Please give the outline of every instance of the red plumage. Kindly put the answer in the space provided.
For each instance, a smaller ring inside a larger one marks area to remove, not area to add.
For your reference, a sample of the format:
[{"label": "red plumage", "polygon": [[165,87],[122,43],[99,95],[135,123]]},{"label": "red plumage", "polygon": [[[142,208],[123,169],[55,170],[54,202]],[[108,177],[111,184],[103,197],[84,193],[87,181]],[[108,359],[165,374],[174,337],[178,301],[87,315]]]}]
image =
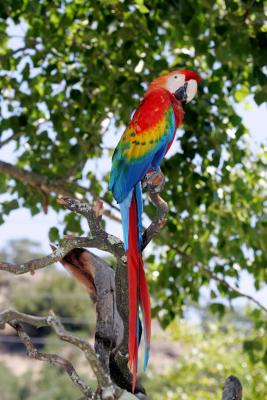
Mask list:
[{"label": "red plumage", "polygon": [[132,391],[134,392],[136,380],[138,349],[137,324],[139,323],[138,318],[138,301],[140,298],[141,307],[143,311],[144,327],[147,343],[150,344],[151,328],[151,322],[150,299],[149,292],[146,280],[144,268],[141,254],[138,249],[137,204],[135,194],[133,194],[130,207],[129,220],[128,250],[127,254],[128,276],[129,319],[129,326],[132,328],[129,330],[128,347],[129,354],[128,359],[130,368],[133,374],[132,385]]},{"label": "red plumage", "polygon": [[142,310],[145,339],[145,367],[148,361],[151,329],[150,297],[143,264],[141,250],[141,233],[142,195],[141,182],[148,171],[153,170],[158,172],[161,160],[168,151],[174,139],[177,127],[182,123],[184,114],[181,101],[191,101],[195,96],[200,78],[196,72],[187,70],[177,70],[159,77],[152,81],[132,119],[125,131],[114,152],[109,187],[114,197],[120,205],[124,237],[124,246],[127,253],[128,279],[129,309],[128,354],[129,366],[133,374],[132,387],[133,393],[136,385],[137,357],[139,341],[139,327],[138,312],[140,304]]}]

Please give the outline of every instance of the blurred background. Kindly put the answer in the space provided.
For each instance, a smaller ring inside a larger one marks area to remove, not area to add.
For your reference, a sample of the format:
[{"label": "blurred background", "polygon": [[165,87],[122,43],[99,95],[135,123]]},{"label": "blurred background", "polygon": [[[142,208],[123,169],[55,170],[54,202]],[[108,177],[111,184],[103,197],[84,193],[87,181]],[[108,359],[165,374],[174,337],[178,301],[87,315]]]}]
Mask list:
[{"label": "blurred background", "polygon": [[[142,379],[151,399],[215,400],[221,398],[222,384],[228,375],[235,374],[242,381],[246,400],[267,399],[267,326],[266,315],[267,299],[266,280],[267,247],[266,180],[267,149],[266,114],[267,84],[266,79],[266,30],[263,1],[214,1],[112,0],[98,1],[66,0],[58,1],[8,0],[0,7],[0,104],[1,108],[0,131],[0,238],[1,260],[19,263],[50,253],[49,242],[57,243],[66,234],[87,234],[86,224],[77,215],[61,210],[55,198],[64,191],[92,202],[101,196],[109,215],[104,217],[107,230],[122,237],[115,204],[107,188],[112,152],[150,80],[167,70],[183,68],[198,70],[202,80],[196,100],[185,107],[185,120],[162,168],[166,178],[164,196],[171,208],[167,225],[145,254],[153,306],[154,324],[150,367]],[[57,265],[48,267],[31,275],[14,276],[0,272],[0,308],[14,307],[20,311],[45,316],[51,308],[60,317],[66,328],[93,341],[95,318],[95,310],[85,290]],[[80,394],[62,371],[27,357],[23,347],[10,327],[0,332],[0,378],[1,400],[78,399]],[[93,375],[79,351],[61,343],[47,328],[29,330],[36,348],[61,354],[70,360],[88,383],[95,385]],[[144,226],[148,224],[154,213],[153,207],[145,200]],[[261,308],[246,297],[251,296],[260,302]],[[112,263],[107,253],[95,251]]]}]

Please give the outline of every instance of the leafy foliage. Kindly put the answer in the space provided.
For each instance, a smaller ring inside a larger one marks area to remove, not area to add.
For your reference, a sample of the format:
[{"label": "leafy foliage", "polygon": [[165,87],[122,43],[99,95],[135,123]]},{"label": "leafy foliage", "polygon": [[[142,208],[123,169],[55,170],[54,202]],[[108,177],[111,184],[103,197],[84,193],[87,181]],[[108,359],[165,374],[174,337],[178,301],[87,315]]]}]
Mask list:
[{"label": "leafy foliage", "polygon": [[[262,284],[267,282],[266,265],[267,244],[266,237],[266,215],[263,207],[266,196],[266,189],[263,177],[265,173],[262,169],[262,165],[266,165],[266,154],[258,155],[258,160],[248,158],[244,152],[237,164],[231,163],[230,159],[223,161],[216,171],[205,156],[200,170],[194,172],[194,163],[184,162],[180,153],[176,155],[165,163],[164,170],[168,178],[165,197],[171,207],[171,212],[167,225],[158,241],[163,243],[163,238],[168,237],[168,248],[161,252],[158,260],[153,263],[154,257],[150,257],[152,273],[152,286],[156,288],[162,287],[157,292],[158,310],[174,308],[182,304],[185,298],[190,298],[194,301],[198,301],[201,287],[210,285],[210,276],[202,272],[208,266],[210,272],[220,277],[229,277],[238,287],[241,271],[246,271],[253,276],[256,288],[260,288]],[[238,294],[219,282],[216,288],[210,290],[211,296],[214,300],[218,297],[226,296],[230,299],[236,298]],[[166,296],[166,289],[176,294],[172,297]],[[175,170],[175,165],[180,165],[179,171]],[[167,320],[170,315],[166,313]]]},{"label": "leafy foliage", "polygon": [[[238,285],[241,273],[246,271],[253,276],[257,290],[267,280],[266,269],[267,256],[266,183],[267,152],[264,147],[257,156],[252,154],[247,142],[247,131],[233,105],[251,95],[258,105],[267,100],[267,87],[264,67],[266,58],[266,28],[264,24],[263,0],[251,1],[153,0],[58,1],[8,0],[2,5],[0,19],[0,50],[2,118],[0,122],[1,140],[12,137],[15,161],[17,165],[47,178],[49,182],[61,182],[71,193],[78,192],[83,195],[88,187],[92,197],[101,196],[110,203],[110,193],[106,193],[107,171],[103,166],[96,174],[92,171],[92,159],[101,158],[102,167],[110,157],[106,127],[110,124],[112,132],[127,123],[147,84],[152,78],[171,68],[194,68],[200,73],[202,80],[197,100],[186,107],[186,116],[176,153],[162,165],[167,181],[164,194],[171,208],[168,224],[157,241],[156,256],[150,256],[151,287],[155,297],[155,314],[160,311],[159,318],[165,326],[174,318],[187,298],[198,301],[201,287],[210,283],[211,277],[204,272],[204,267],[223,278],[229,278]],[[46,200],[41,189],[4,175],[0,177],[0,191],[11,195],[2,205],[1,223],[8,213],[20,206],[28,207],[33,215],[42,211]],[[222,313],[221,297],[234,298],[238,295],[219,283],[210,291],[214,302],[213,309]],[[81,233],[80,220],[75,216],[66,214],[65,219],[66,232]],[[57,239],[61,233],[54,227],[50,232],[51,239]],[[49,199],[49,206],[58,211],[55,199],[52,195]],[[145,210],[150,217],[154,212],[148,205]],[[112,135],[112,148],[118,140]]]},{"label": "leafy foliage", "polygon": [[[204,310],[202,327],[196,326],[182,320],[175,320],[166,331],[158,333],[153,340],[154,345],[158,352],[162,363],[155,363],[149,370],[145,385],[153,400],[171,400],[176,399],[197,400],[221,400],[222,386],[225,378],[231,374],[238,376],[242,383],[246,400],[265,399],[267,395],[266,386],[266,371],[260,363],[255,363],[248,354],[243,352],[241,343],[250,336],[257,334],[249,321],[248,317],[235,314],[218,324],[208,312]],[[79,397],[79,392],[70,381],[67,376],[55,367],[50,367],[45,364],[38,374],[33,374],[29,372],[18,378],[13,375],[11,371],[0,363],[0,380],[3,400],[43,400],[48,398],[52,400],[59,400],[63,399],[72,400]],[[178,352],[178,357],[173,357],[173,351]],[[85,379],[88,383],[88,373]]]},{"label": "leafy foliage", "polygon": [[249,332],[253,333],[244,320],[238,328],[235,327],[237,321],[235,320],[233,325],[228,321],[218,325],[211,321],[205,324],[205,331],[194,326],[184,322],[175,322],[171,324],[172,339],[179,343],[179,356],[175,367],[166,372],[156,376],[156,379],[150,380],[145,384],[150,392],[153,399],[158,400],[184,399],[191,400],[217,400],[221,399],[222,385],[226,377],[230,375],[238,376],[242,383],[246,400],[252,400],[256,398],[264,399],[267,395],[266,386],[266,370],[259,364],[255,364],[242,349],[241,343]]}]

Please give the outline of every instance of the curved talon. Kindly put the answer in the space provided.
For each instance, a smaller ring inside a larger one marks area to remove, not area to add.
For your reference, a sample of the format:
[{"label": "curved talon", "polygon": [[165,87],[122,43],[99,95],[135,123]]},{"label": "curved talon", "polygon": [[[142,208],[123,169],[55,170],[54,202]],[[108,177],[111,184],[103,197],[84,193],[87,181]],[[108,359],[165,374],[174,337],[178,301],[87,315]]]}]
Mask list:
[{"label": "curved talon", "polygon": [[146,189],[152,193],[160,193],[163,189],[165,182],[165,176],[161,173],[163,172],[151,171],[146,174],[142,182],[142,185],[144,189]]}]

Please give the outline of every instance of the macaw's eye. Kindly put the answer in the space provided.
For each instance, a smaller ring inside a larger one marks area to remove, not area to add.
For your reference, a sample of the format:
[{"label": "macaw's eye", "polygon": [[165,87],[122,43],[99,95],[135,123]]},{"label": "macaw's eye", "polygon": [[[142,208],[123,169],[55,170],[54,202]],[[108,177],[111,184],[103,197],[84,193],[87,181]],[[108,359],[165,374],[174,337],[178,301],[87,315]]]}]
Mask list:
[{"label": "macaw's eye", "polygon": [[177,79],[178,77],[179,76],[175,75],[174,78]]}]

